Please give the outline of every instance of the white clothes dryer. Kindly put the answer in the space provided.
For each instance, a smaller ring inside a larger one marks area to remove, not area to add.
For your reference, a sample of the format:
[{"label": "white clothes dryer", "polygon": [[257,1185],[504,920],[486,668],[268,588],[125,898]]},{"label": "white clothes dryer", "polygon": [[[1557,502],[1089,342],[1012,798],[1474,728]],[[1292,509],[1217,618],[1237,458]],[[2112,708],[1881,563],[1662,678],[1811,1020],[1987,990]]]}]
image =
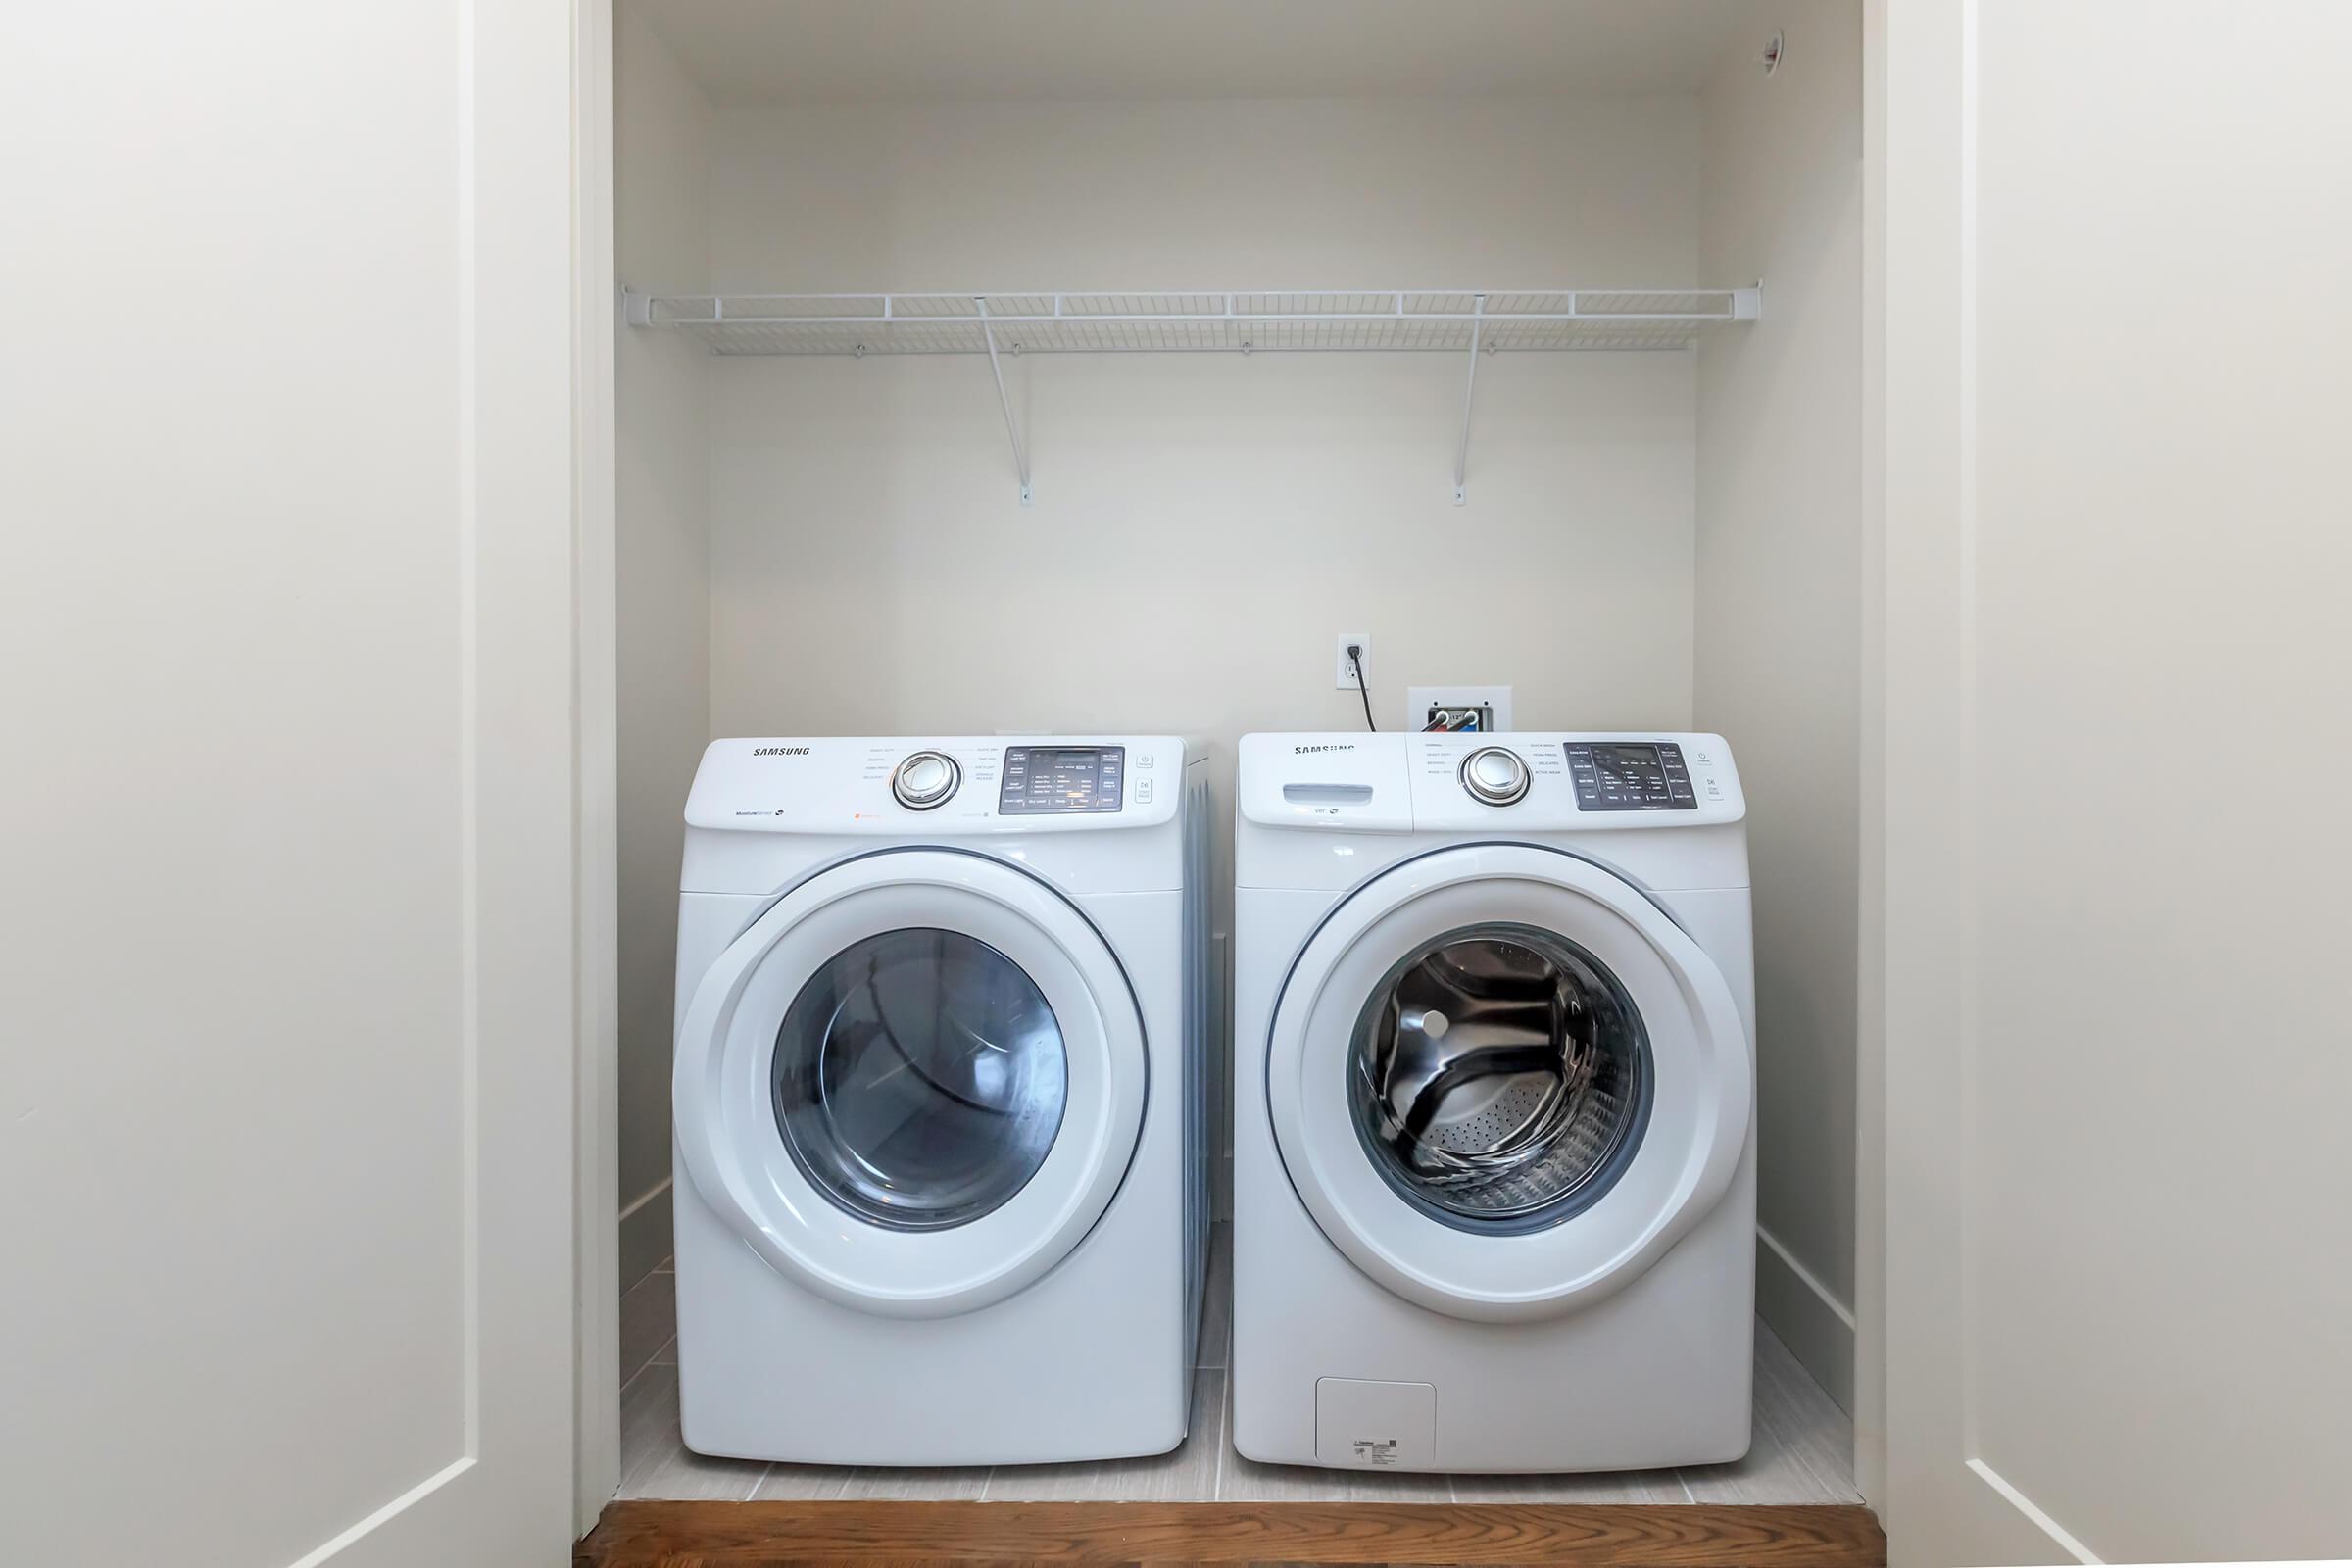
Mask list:
[{"label": "white clothes dryer", "polygon": [[1082,738],[727,739],[708,749],[687,804],[680,915],[673,1102],[679,1380],[683,1440],[702,1454],[831,1464],[967,1465],[1091,1459],[1167,1451],[1185,1437],[1206,1251],[1205,1043],[1218,1001],[1208,964],[1205,748],[1171,737]]},{"label": "white clothes dryer", "polygon": [[1713,734],[1254,734],[1242,741],[1237,810],[1234,1443],[1250,1459],[1328,1466],[1464,1471],[1570,1471],[1728,1462],[1749,1447],[1755,1214],[1751,932],[1743,800],[1729,749]]}]

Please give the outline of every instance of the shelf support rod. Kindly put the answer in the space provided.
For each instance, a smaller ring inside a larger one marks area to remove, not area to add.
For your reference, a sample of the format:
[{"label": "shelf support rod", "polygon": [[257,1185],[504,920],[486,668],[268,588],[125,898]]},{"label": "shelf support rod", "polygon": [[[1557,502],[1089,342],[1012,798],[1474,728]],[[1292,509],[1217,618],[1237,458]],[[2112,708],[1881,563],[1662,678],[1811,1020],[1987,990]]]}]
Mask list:
[{"label": "shelf support rod", "polygon": [[975,296],[975,304],[979,315],[990,363],[1014,457],[1020,487],[1019,496],[1021,506],[1031,505],[1030,468],[1018,426],[1011,409],[986,298]]},{"label": "shelf support rod", "polygon": [[1469,352],[1468,372],[1465,387],[1463,416],[1454,473],[1454,505],[1466,504],[1466,462],[1470,437],[1474,391],[1483,335],[1483,315],[1488,296],[1480,294],[1475,297]]}]

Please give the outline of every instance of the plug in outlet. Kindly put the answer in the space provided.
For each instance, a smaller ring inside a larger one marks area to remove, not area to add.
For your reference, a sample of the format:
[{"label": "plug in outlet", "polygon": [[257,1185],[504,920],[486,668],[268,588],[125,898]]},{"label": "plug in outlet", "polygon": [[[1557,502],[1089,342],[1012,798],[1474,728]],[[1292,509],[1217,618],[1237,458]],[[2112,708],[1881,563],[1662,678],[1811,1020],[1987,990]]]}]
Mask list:
[{"label": "plug in outlet", "polygon": [[1338,689],[1352,692],[1357,689],[1356,671],[1351,663],[1349,652],[1350,646],[1359,650],[1364,683],[1368,689],[1372,679],[1372,655],[1371,640],[1368,633],[1344,631],[1338,634],[1336,663],[1337,674],[1336,685]]},{"label": "plug in outlet", "polygon": [[1438,729],[1491,733],[1512,729],[1512,688],[1508,686],[1409,686],[1404,728],[1411,731]]}]

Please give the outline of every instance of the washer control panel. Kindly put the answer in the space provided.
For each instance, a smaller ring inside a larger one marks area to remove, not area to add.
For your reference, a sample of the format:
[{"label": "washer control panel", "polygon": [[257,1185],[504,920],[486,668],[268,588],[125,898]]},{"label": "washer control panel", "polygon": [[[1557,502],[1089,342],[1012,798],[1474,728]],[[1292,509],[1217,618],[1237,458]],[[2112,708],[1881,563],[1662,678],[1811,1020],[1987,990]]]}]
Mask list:
[{"label": "washer control panel", "polygon": [[[1117,812],[1121,809],[1125,786],[1125,747],[1116,746],[1058,747],[1015,746],[1004,750],[998,811],[1004,815],[1028,815]],[[1139,784],[1139,803],[1149,801]]]},{"label": "washer control panel", "polygon": [[[1353,833],[1585,833],[1706,829],[1740,822],[1746,808],[1730,747],[1720,735],[1702,732],[1588,730],[1540,732],[1289,733],[1245,736],[1242,741],[1236,811],[1239,819],[1264,826]],[[1130,756],[1139,787],[1147,777],[1148,755]]]},{"label": "washer control panel", "polygon": [[1679,743],[1567,742],[1564,747],[1580,811],[1638,811],[1696,809],[1698,802]]}]

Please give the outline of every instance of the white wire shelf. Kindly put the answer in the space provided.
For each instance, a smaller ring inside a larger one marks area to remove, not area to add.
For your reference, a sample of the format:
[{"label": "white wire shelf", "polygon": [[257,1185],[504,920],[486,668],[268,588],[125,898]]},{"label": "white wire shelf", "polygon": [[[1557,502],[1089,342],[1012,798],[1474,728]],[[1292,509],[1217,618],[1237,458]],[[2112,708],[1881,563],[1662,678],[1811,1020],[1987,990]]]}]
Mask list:
[{"label": "white wire shelf", "polygon": [[1022,506],[1033,499],[1028,458],[1004,376],[1002,357],[1031,353],[1450,352],[1467,356],[1463,411],[1454,470],[1453,500],[1463,505],[1477,368],[1481,355],[1508,352],[1672,351],[1686,348],[1709,330],[1759,317],[1761,286],[1721,290],[1398,290],[1383,291],[652,295],[623,290],[624,316],[632,325],[695,333],[718,356],[986,355],[1012,448]]},{"label": "white wire shelf", "polygon": [[628,319],[635,325],[682,330],[702,338],[714,354],[841,356],[991,353],[1005,353],[1322,352],[1491,352],[1664,351],[1684,349],[1711,329],[1757,317],[1761,290],[1460,290],[1117,293],[627,295]]}]

